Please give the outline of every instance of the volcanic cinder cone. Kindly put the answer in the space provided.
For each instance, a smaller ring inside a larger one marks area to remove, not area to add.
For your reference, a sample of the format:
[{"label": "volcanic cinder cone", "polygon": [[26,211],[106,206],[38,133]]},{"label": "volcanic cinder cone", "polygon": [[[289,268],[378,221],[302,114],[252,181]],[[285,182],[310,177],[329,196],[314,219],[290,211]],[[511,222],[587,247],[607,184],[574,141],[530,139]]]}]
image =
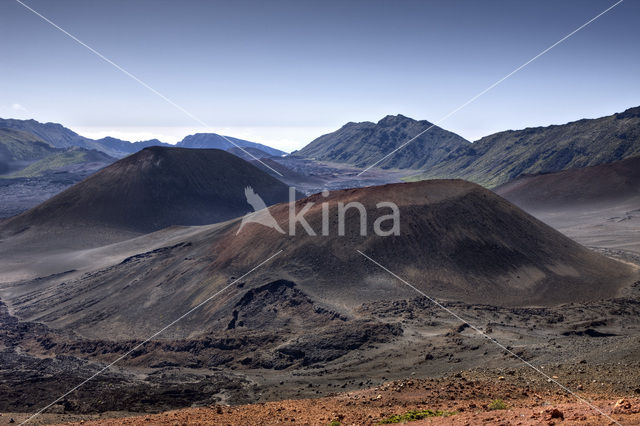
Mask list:
[{"label": "volcanic cinder cone", "polygon": [[0,231],[4,236],[19,233],[35,227],[43,237],[50,233],[69,231],[80,233],[106,229],[110,232],[148,233],[173,225],[201,225],[224,221],[243,215],[252,210],[244,195],[244,187],[251,186],[268,205],[288,200],[288,188],[281,182],[249,163],[227,152],[215,149],[195,149],[151,147],[118,161],[38,206],[4,223]]},{"label": "volcanic cinder cone", "polygon": [[[234,227],[213,246],[221,253],[216,262],[216,268],[244,269],[279,250],[284,250],[272,267],[285,269],[290,276],[322,299],[351,306],[377,298],[406,296],[408,288],[355,251],[360,250],[431,295],[446,299],[506,305],[545,305],[571,301],[611,297],[635,275],[631,268],[591,251],[568,238],[481,186],[460,180],[436,180],[336,191],[325,198],[319,194],[297,201],[296,212],[309,202],[316,203],[305,216],[316,233],[320,233],[322,220],[322,203],[329,203],[330,236],[310,236],[298,225],[295,236],[284,235],[259,225],[249,227],[236,236]],[[400,234],[396,236],[376,236],[371,223],[382,214],[389,214],[389,209],[377,209],[375,204],[386,201],[396,202],[400,211]],[[368,219],[367,236],[360,236],[360,214],[353,208],[346,213],[345,236],[338,236],[337,202],[345,203],[358,201],[366,207]],[[277,222],[288,226],[288,205],[278,205],[270,209]]]},{"label": "volcanic cinder cone", "polygon": [[[317,194],[296,202],[296,212],[309,202],[315,203],[304,217],[318,235],[310,236],[298,225],[295,236],[288,233],[289,205],[285,203],[272,206],[269,211],[285,233],[258,223],[245,223],[240,233],[241,218],[189,231],[168,229],[148,236],[102,248],[101,252],[119,262],[92,274],[70,273],[4,287],[0,293],[19,317],[63,328],[68,327],[85,336],[118,338],[131,333],[142,338],[202,302],[209,301],[167,332],[167,337],[193,335],[226,326],[232,316],[232,311],[242,298],[270,283],[286,280],[314,304],[349,317],[358,317],[362,303],[414,298],[420,295],[359,254],[360,250],[432,297],[475,304],[522,306],[553,305],[615,297],[621,289],[638,279],[635,269],[587,249],[529,215],[492,192],[472,183],[459,180],[439,180],[335,191],[327,197]],[[378,236],[372,232],[372,222],[390,210],[377,208],[376,204],[386,201],[396,203],[400,212],[400,235]],[[360,213],[353,208],[345,215],[345,236],[338,235],[337,203],[361,202],[368,214],[367,235],[360,235]],[[324,205],[329,207],[329,235],[320,235]],[[281,250],[280,254],[257,268],[255,267]],[[70,269],[68,265],[59,264],[59,273]],[[167,242],[158,249],[158,237]],[[234,280],[250,271],[240,282]],[[275,305],[290,303],[283,299]],[[116,257],[126,252],[128,258]]]}]

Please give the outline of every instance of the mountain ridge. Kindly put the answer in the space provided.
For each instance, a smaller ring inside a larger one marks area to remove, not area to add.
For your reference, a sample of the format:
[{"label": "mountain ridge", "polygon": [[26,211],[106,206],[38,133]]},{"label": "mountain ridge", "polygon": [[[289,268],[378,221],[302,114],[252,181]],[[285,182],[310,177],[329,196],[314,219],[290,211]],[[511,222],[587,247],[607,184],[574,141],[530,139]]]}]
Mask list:
[{"label": "mountain ridge", "polygon": [[525,174],[549,173],[574,168],[579,168],[609,163],[640,155],[640,107],[633,107],[622,112],[594,119],[582,119],[559,125],[532,127],[519,130],[509,130],[486,136],[468,146],[464,146],[454,151],[439,164],[412,178],[414,179],[449,178],[462,178],[490,187],[495,187]]},{"label": "mountain ridge", "polygon": [[[108,136],[100,139],[93,139],[82,136],[59,123],[48,122],[44,123],[31,119],[25,120],[0,118],[0,128],[7,128],[26,132],[34,135],[56,148],[66,148],[74,146],[101,151],[115,158],[120,158],[137,152],[144,148],[154,146],[194,148],[208,148],[229,150],[233,148],[237,150],[237,146],[255,148],[274,156],[281,156],[287,153],[266,145],[229,136],[224,136],[214,133],[197,133],[185,136],[181,141],[173,145],[154,139],[143,141],[132,142]],[[235,145],[227,140],[233,141]]]},{"label": "mountain ridge", "polygon": [[431,129],[379,165],[383,168],[418,169],[431,166],[442,160],[452,150],[471,143],[457,134],[443,129],[425,120],[418,121],[399,114],[397,115],[388,115],[375,123],[367,121],[358,123],[350,122],[333,132],[319,137],[292,155],[323,161],[332,161],[350,164],[360,167],[366,167],[371,165],[418,134],[431,127]]},{"label": "mountain ridge", "polygon": [[188,135],[175,145],[178,147],[187,148],[205,148],[222,149],[227,151],[234,150],[238,150],[238,147],[247,148],[253,148],[274,156],[281,156],[286,154],[286,152],[258,143],[244,140],[228,136],[224,136],[214,133],[195,133],[197,134]]},{"label": "mountain ridge", "polygon": [[[406,177],[407,181],[427,179],[465,179],[490,188],[498,186],[525,174],[547,173],[614,162],[640,154],[640,107],[633,107],[621,112],[593,119],[580,119],[566,123],[497,132],[472,142],[436,126],[377,164],[379,168],[417,170],[422,172]],[[370,166],[433,125],[428,120],[417,121],[402,115],[389,115],[376,122],[349,122],[334,132],[318,137],[301,149],[292,153],[292,157],[349,164],[361,168]]]}]

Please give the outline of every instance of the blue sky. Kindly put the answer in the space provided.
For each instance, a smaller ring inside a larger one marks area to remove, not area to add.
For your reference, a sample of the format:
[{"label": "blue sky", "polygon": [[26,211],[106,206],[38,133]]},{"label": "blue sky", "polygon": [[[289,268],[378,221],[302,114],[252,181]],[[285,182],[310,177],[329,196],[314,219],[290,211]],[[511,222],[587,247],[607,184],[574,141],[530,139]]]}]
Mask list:
[{"label": "blue sky", "polygon": [[[289,151],[303,146],[316,137],[351,121],[376,121],[390,113],[435,121],[615,2],[607,0],[551,1],[222,1],[22,0],[210,125],[208,129],[83,48],[13,0],[0,0],[0,116],[59,122],[89,137],[109,135],[135,140],[156,137],[173,142],[192,132],[213,131],[265,143]],[[471,140],[502,130],[561,123],[585,117],[597,117],[640,105],[640,1],[628,0],[445,122],[441,126]]]}]

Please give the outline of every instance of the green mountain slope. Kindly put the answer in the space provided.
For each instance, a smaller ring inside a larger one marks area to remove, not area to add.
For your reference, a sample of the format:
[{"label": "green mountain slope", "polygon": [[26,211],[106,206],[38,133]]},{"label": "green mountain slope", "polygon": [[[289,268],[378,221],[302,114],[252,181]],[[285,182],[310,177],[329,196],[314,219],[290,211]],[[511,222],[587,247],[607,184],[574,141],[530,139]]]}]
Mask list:
[{"label": "green mountain slope", "polygon": [[[376,162],[408,140],[431,126],[428,121],[417,121],[401,115],[390,116],[384,118],[377,123],[367,122],[347,124],[335,132],[321,136],[300,150],[292,155],[316,160],[346,163],[364,168]],[[471,145],[468,141],[458,135],[435,126],[427,132],[380,164],[382,168],[421,169],[435,165],[456,150]]]},{"label": "green mountain slope", "polygon": [[30,177],[42,176],[49,173],[65,169],[90,169],[94,171],[113,163],[116,159],[102,152],[94,150],[89,150],[82,148],[75,147],[57,151],[47,156],[30,165],[23,169],[6,176],[7,178]]},{"label": "green mountain slope", "polygon": [[41,123],[35,120],[0,119],[0,127],[8,128],[25,132],[35,135],[49,144],[55,147],[60,148],[75,146],[79,146],[87,148],[95,148],[95,141],[81,136],[69,129],[57,123]]},{"label": "green mountain slope", "polygon": [[439,164],[429,168],[423,173],[411,179],[416,180],[431,178],[460,178],[472,181],[488,187],[494,187],[526,174],[547,173],[614,162],[640,154],[640,106],[617,114],[596,119],[584,119],[562,125],[557,125],[502,132],[487,136],[472,144],[462,146],[453,152]]},{"label": "green mountain slope", "polygon": [[112,157],[122,157],[138,151],[148,146],[161,145],[169,146],[168,145],[156,140],[147,141],[134,143],[113,138],[105,138],[98,140],[91,139],[80,135],[58,123],[42,123],[35,120],[4,119],[0,118],[0,127],[5,128],[22,131],[36,136],[56,148],[67,148],[78,147],[90,150],[96,150],[101,151]]},{"label": "green mountain slope", "polygon": [[33,161],[37,160],[53,153],[55,149],[40,138],[32,134],[16,130],[4,128],[0,128],[0,175],[19,169]]}]

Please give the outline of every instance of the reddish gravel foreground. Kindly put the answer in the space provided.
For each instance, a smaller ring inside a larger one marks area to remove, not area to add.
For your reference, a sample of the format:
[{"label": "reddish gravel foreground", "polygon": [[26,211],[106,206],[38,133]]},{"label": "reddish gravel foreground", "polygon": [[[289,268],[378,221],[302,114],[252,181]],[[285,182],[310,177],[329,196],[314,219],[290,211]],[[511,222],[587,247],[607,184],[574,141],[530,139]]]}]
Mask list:
[{"label": "reddish gravel foreground", "polygon": [[[328,425],[332,420],[342,425],[373,425],[394,414],[402,414],[412,410],[432,409],[453,412],[450,416],[429,418],[410,423],[415,425],[426,424],[469,425],[482,424],[522,425],[559,424],[602,425],[615,424],[607,415],[624,425],[640,425],[640,397],[612,398],[609,392],[598,394],[582,394],[607,416],[602,415],[575,397],[566,395],[551,386],[518,386],[501,377],[494,381],[458,379],[438,380],[407,380],[392,382],[370,389],[339,394],[323,398],[292,400],[234,406],[217,406],[185,409],[149,415],[69,423],[76,425],[148,425],[152,424],[181,425],[189,424],[208,425],[274,425],[289,424],[312,425]],[[502,395],[507,408],[500,410],[492,410],[488,407],[492,400],[487,395]]]}]

